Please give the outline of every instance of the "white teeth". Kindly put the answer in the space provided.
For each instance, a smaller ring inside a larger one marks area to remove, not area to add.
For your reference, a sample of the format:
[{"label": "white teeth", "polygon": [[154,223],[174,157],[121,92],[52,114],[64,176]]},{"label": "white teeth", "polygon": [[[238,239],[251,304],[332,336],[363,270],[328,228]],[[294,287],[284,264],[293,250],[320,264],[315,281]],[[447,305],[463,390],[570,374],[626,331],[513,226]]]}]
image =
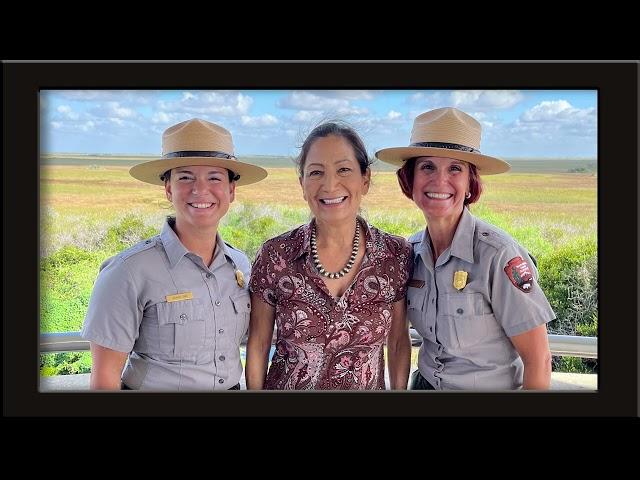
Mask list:
[{"label": "white teeth", "polygon": [[195,208],[203,209],[211,207],[214,204],[212,203],[190,203],[191,206]]},{"label": "white teeth", "polygon": [[454,195],[447,193],[442,193],[428,192],[426,193],[427,197],[437,199],[447,199]]},{"label": "white teeth", "polygon": [[341,196],[343,197],[339,197],[332,199],[320,199],[321,202],[325,204],[335,204],[343,202],[347,197],[345,196]]}]

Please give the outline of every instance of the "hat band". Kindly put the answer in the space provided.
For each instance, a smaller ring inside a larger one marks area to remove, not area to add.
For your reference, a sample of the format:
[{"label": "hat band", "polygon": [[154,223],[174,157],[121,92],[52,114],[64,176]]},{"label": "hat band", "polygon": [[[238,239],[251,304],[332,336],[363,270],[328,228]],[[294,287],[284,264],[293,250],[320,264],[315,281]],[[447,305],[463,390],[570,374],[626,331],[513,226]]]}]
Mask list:
[{"label": "hat band", "polygon": [[419,142],[415,143],[411,143],[410,147],[423,147],[440,148],[456,150],[480,154],[480,151],[471,147],[459,144],[448,143],[442,142]]},{"label": "hat band", "polygon": [[178,151],[174,152],[170,152],[163,155],[163,158],[189,157],[213,157],[231,159],[236,159],[235,155],[231,155],[223,152],[213,151]]}]

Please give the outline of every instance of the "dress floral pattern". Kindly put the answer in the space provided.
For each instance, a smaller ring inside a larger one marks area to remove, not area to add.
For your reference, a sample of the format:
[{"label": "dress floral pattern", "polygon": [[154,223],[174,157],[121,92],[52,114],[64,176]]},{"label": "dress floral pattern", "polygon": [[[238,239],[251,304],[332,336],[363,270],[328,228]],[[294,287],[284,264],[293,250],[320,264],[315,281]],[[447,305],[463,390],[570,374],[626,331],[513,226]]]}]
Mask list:
[{"label": "dress floral pattern", "polygon": [[252,268],[250,289],[275,308],[275,322],[277,335],[276,348],[266,378],[265,389],[328,390],[357,390],[384,389],[384,344],[391,325],[393,303],[405,297],[412,264],[411,245],[403,238],[385,233],[359,219],[366,237],[364,258],[353,282],[340,298],[333,298],[311,261],[310,238],[313,223],[307,224],[267,241],[260,250]]}]

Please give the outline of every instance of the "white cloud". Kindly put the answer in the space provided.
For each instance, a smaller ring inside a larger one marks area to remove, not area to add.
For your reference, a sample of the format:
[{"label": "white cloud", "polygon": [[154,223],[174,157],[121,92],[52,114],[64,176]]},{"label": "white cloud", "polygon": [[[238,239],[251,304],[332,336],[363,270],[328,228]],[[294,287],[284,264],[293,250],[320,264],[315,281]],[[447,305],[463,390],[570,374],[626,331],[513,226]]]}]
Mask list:
[{"label": "white cloud", "polygon": [[387,117],[389,120],[393,120],[401,117],[402,115],[401,113],[393,110],[391,110],[387,113]]},{"label": "white cloud", "polygon": [[96,124],[92,121],[88,121],[83,124],[79,126],[80,128],[83,132],[87,132],[94,129],[95,125]]},{"label": "white cloud", "polygon": [[66,105],[60,105],[56,110],[66,118],[72,120],[76,120],[80,117],[78,113],[73,111],[70,106]]},{"label": "white cloud", "polygon": [[133,118],[137,116],[136,112],[130,108],[125,107],[121,106],[119,102],[108,102],[107,104],[109,112],[113,116],[120,118]]},{"label": "white cloud", "polygon": [[514,90],[458,90],[447,93],[443,92],[426,93],[420,92],[412,95],[407,98],[407,102],[411,105],[420,105],[425,107],[425,111],[432,109],[446,107],[455,107],[468,113],[472,111],[476,112],[510,108],[523,100],[524,96],[520,91]]},{"label": "white cloud", "polygon": [[316,121],[321,118],[322,114],[317,112],[305,110],[299,110],[293,117],[293,122],[304,123]]},{"label": "white cloud", "polygon": [[524,96],[520,91],[514,90],[469,90],[467,91],[455,91],[451,92],[451,96],[452,106],[460,109],[466,111],[466,109],[471,110],[481,111],[510,108],[523,100]]},{"label": "white cloud", "polygon": [[278,123],[278,119],[274,116],[269,114],[266,114],[259,117],[241,116],[241,122],[243,126],[254,127],[272,126]]},{"label": "white cloud", "polygon": [[341,108],[349,108],[349,101],[345,99],[335,98],[322,94],[318,94],[302,91],[297,91],[291,93],[284,98],[278,101],[278,106],[285,109],[310,110],[336,111]]},{"label": "white cloud", "polygon": [[187,114],[191,116],[199,116],[204,117],[213,116],[238,117],[248,114],[253,103],[253,97],[237,92],[204,92],[196,95],[189,92],[183,92],[182,98],[177,101],[165,101],[161,100],[156,103],[158,110],[166,112],[170,114]]}]

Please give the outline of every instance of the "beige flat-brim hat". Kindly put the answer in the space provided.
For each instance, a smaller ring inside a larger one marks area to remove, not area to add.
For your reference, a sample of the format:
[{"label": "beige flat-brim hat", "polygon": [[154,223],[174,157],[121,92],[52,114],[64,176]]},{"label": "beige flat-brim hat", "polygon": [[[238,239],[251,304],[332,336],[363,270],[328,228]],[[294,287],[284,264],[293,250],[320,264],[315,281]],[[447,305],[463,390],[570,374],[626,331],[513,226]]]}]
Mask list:
[{"label": "beige flat-brim hat", "polygon": [[507,171],[512,167],[506,161],[493,157],[481,154],[479,149],[481,137],[481,124],[469,115],[457,109],[449,107],[432,110],[421,114],[414,120],[409,147],[396,147],[382,149],[376,152],[376,157],[382,161],[401,167],[410,158],[426,156],[433,156],[458,159],[475,165],[481,175],[499,174]]},{"label": "beige flat-brim hat", "polygon": [[235,156],[233,142],[230,132],[219,125],[200,119],[195,118],[175,125],[164,131],[162,139],[162,158],[138,164],[132,167],[129,172],[133,177],[144,182],[159,185],[164,185],[164,181],[161,177],[167,171],[174,168],[186,166],[213,166],[225,168],[235,173],[241,177],[235,182],[239,186],[255,183],[267,177],[267,171],[261,167],[251,164],[238,161]]}]

